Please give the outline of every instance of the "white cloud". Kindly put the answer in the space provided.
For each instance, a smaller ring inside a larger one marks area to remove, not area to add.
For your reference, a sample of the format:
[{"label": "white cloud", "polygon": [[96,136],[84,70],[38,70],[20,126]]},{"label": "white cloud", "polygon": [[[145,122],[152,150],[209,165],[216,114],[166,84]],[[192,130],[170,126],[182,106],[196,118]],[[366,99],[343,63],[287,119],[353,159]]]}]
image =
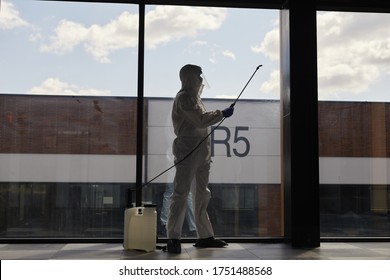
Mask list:
[{"label": "white cloud", "polygon": [[62,81],[58,78],[48,78],[40,85],[31,89],[30,89],[29,93],[44,94],[51,94],[56,95],[54,94],[65,95],[73,95],[71,96],[77,95],[100,96],[104,96],[111,95],[110,91],[106,90],[99,90],[91,88],[83,88],[79,86],[67,83]]},{"label": "white cloud", "polygon": [[55,35],[51,36],[50,43],[42,46],[41,51],[54,53],[57,54],[64,54],[71,51],[77,46],[81,44],[84,46],[85,51],[93,56],[97,60],[102,63],[110,62],[108,57],[111,52],[122,49],[137,46],[137,39],[138,33],[137,29],[138,23],[138,15],[133,15],[127,12],[124,12],[115,20],[104,26],[94,25],[87,27],[81,24],[66,20],[61,21],[55,30]]},{"label": "white cloud", "polygon": [[278,97],[280,96],[280,72],[279,70],[275,70],[273,71],[272,71],[268,80],[261,85],[260,90],[270,95],[274,95]]},{"label": "white cloud", "polygon": [[200,31],[212,31],[220,28],[226,17],[227,9],[215,8],[168,6],[157,6],[156,8],[146,14],[146,23],[145,27],[146,31],[146,45],[150,48],[154,48],[161,44],[163,44],[186,37],[195,37]]},{"label": "white cloud", "polygon": [[51,44],[42,46],[40,51],[48,52],[52,52],[58,54],[63,54],[73,50],[75,46],[79,44],[84,41],[87,41],[88,29],[81,24],[65,20],[62,20],[59,24],[55,30],[56,35],[51,37]]},{"label": "white cloud", "polygon": [[223,52],[223,56],[230,58],[234,60],[236,60],[236,56],[235,55],[232,51],[226,50],[224,51]]},{"label": "white cloud", "polygon": [[29,26],[28,22],[23,19],[20,15],[19,12],[13,4],[7,1],[2,1],[0,4],[1,5],[0,16],[0,29],[2,29],[7,30],[16,28],[21,27]]},{"label": "white cloud", "polygon": [[37,33],[30,34],[29,36],[29,40],[32,42],[36,42],[41,40],[42,39],[42,35],[41,34],[37,32]]},{"label": "white cloud", "polygon": [[197,40],[193,43],[193,45],[198,46],[203,46],[209,44],[205,41]]},{"label": "white cloud", "polygon": [[[278,22],[275,22],[275,28],[272,30],[266,33],[263,40],[260,44],[256,46],[252,46],[251,49],[254,53],[260,53],[267,57],[273,61],[278,61],[280,57],[280,53],[279,48],[280,50],[279,29]],[[273,70],[270,74],[268,80],[262,83],[260,87],[260,91],[265,93],[269,96],[274,96],[274,98],[280,98],[280,70]]]},{"label": "white cloud", "polygon": [[[320,99],[331,97],[339,97],[344,93],[360,94],[370,89],[383,75],[390,73],[390,28],[390,16],[386,14],[371,14],[328,12],[318,13],[317,24],[319,95]],[[257,46],[252,46],[252,51],[261,53],[273,60],[278,60],[279,56],[279,28],[277,27],[266,34],[262,42]],[[276,74],[272,73],[268,81],[263,84],[261,89],[266,92],[276,89],[275,85],[278,81],[276,79]]]},{"label": "white cloud", "polygon": [[260,45],[251,47],[252,51],[256,53],[261,53],[272,60],[276,61],[279,60],[280,55],[279,52],[279,29],[278,27],[274,29],[266,33],[266,34],[263,40]]},{"label": "white cloud", "polygon": [[208,61],[213,64],[217,64],[221,57],[226,58],[232,60],[236,60],[236,56],[235,53],[229,50],[225,49],[223,49],[220,45],[216,44],[210,44],[206,41],[201,41],[197,40],[193,42],[186,48],[186,52],[190,54],[195,54],[199,55],[204,53],[208,53],[209,55]]},{"label": "white cloud", "polygon": [[357,95],[366,91],[379,80],[382,73],[388,73],[390,69],[389,65],[390,61],[390,31],[388,27],[390,23],[390,19],[389,15],[371,14],[347,13],[340,13],[323,13],[318,16],[318,62],[319,92],[320,98],[326,98],[330,96],[339,95],[345,92],[352,93]]},{"label": "white cloud", "polygon": [[[87,27],[81,24],[67,20],[62,20],[54,31],[54,35],[50,37],[50,42],[41,47],[41,51],[63,54],[71,51],[76,47],[80,45],[84,46],[85,51],[92,55],[98,61],[104,63],[110,62],[109,55],[113,52],[121,49],[130,48],[135,48],[138,43],[138,14],[134,14],[127,12],[123,12],[118,18],[105,25],[94,25]],[[210,31],[218,29],[226,18],[226,9],[212,8],[185,7],[159,6],[146,14],[146,47],[150,48],[154,48],[172,41],[187,37],[195,37],[200,31]]]}]

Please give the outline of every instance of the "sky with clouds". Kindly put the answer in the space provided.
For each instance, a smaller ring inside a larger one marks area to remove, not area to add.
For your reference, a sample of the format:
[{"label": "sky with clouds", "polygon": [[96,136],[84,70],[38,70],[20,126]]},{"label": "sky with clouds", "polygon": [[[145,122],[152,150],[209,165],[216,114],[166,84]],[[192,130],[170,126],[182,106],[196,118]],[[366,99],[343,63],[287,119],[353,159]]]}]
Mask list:
[{"label": "sky with clouds", "polygon": [[[90,4],[12,0],[2,0],[0,15],[0,93],[136,96],[137,87],[138,6],[118,4]],[[173,97],[180,86],[177,72],[186,63],[200,64],[211,87],[204,91],[204,97],[236,97],[258,65],[262,65],[242,97],[250,99],[279,99],[279,10],[234,9],[174,6],[147,6],[145,28],[145,96],[162,97]],[[390,85],[390,15],[382,14],[319,12],[317,16],[318,50],[319,100],[389,101],[388,89]]]}]

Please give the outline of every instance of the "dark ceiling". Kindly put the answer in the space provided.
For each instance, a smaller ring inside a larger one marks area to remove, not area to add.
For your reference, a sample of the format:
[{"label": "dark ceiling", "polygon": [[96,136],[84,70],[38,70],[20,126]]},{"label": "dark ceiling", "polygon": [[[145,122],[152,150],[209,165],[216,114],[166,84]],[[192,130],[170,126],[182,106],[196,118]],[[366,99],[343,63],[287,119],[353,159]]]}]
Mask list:
[{"label": "dark ceiling", "polygon": [[42,0],[45,1],[58,1],[81,2],[99,2],[114,3],[151,4],[187,5],[202,6],[235,7],[257,8],[272,9],[280,9],[287,8],[290,1],[300,1],[304,2],[312,1],[316,1],[317,10],[340,11],[374,12],[390,12],[390,0],[238,0],[234,1],[230,0],[175,0]]}]

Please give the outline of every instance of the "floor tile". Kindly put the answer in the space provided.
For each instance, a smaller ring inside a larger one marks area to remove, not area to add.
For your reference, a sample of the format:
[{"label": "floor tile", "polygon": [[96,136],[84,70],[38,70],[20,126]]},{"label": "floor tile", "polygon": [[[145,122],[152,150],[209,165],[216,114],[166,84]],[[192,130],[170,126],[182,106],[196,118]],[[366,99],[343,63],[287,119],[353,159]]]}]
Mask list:
[{"label": "floor tile", "polygon": [[122,255],[120,251],[98,250],[63,250],[58,252],[49,259],[71,260],[98,260],[102,259],[109,260],[116,260],[121,259],[121,255]]},{"label": "floor tile", "polygon": [[54,250],[26,250],[28,251],[19,250],[13,251],[15,250],[1,250],[0,253],[0,260],[47,260],[52,258],[58,251]]},{"label": "floor tile", "polygon": [[19,251],[41,250],[45,251],[56,250],[61,250],[67,244],[6,244],[4,247],[0,248],[0,250],[9,250],[16,251],[21,250]]},{"label": "floor tile", "polygon": [[353,243],[335,242],[323,242],[322,244],[321,242],[319,249],[337,249],[348,250],[359,249],[359,245],[358,247],[357,243]]},{"label": "floor tile", "polygon": [[188,253],[184,250],[181,254],[173,254],[159,250],[154,252],[139,252],[131,250],[129,250],[124,252],[121,259],[123,260],[127,259],[148,260],[190,260],[191,258]]},{"label": "floor tile", "polygon": [[224,248],[203,248],[189,247],[185,247],[192,260],[193,259],[256,259],[257,257],[249,251],[238,244],[229,244],[229,246]]},{"label": "floor tile", "polygon": [[360,248],[375,249],[390,249],[390,241],[389,243],[377,242],[365,242],[359,243],[361,242],[357,243],[356,243],[355,247],[356,246]]},{"label": "floor tile", "polygon": [[101,243],[77,243],[73,244],[68,244],[64,246],[62,250],[86,250],[90,251],[95,250],[123,250],[123,245],[121,244],[115,244],[107,243],[109,244]]},{"label": "floor tile", "polygon": [[253,249],[247,249],[259,258],[261,259],[270,260],[277,260],[310,259],[321,259],[322,257],[318,254],[314,252],[309,250],[299,249],[283,249],[275,248],[277,249],[271,248],[257,248]]},{"label": "floor tile", "polygon": [[387,257],[389,257],[390,259],[390,248],[379,249],[379,248],[377,249],[370,249],[371,251],[384,256]]},{"label": "floor tile", "polygon": [[324,256],[330,259],[343,259],[347,260],[356,259],[363,259],[378,258],[382,257],[380,255],[376,253],[369,250],[363,249],[343,250],[345,249],[329,249],[327,250],[321,250],[315,251],[318,253],[322,256]]},{"label": "floor tile", "polygon": [[269,243],[231,243],[227,248],[197,248],[193,247],[193,243],[182,243],[182,254],[172,254],[159,250],[151,252],[147,252],[135,250],[124,250],[122,244],[90,243],[48,244],[0,244],[0,259],[7,260],[15,259],[32,260],[60,259],[65,260],[144,260],[186,260],[195,259],[202,260],[207,259],[214,260],[234,260],[238,259],[243,260],[255,259],[270,260],[324,260],[328,259],[335,260],[390,260],[390,243],[383,242],[379,243],[329,242],[323,242],[319,248],[305,249],[301,249],[291,248],[290,244],[282,243],[273,244]]}]

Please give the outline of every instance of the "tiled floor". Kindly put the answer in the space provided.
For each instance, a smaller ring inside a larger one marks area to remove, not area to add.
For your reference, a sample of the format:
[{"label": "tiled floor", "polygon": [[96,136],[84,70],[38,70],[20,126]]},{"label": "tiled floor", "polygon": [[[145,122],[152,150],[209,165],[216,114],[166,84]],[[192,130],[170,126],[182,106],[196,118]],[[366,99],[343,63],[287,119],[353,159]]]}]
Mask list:
[{"label": "tiled floor", "polygon": [[331,242],[327,243],[321,243],[320,248],[308,249],[293,249],[290,245],[282,243],[273,244],[263,243],[230,243],[227,248],[209,249],[198,249],[193,247],[191,242],[182,244],[183,250],[181,254],[171,254],[158,250],[151,252],[144,252],[133,250],[123,250],[122,244],[99,243],[91,244],[0,244],[0,260],[18,259],[29,260],[47,260],[51,259],[64,260],[118,260],[135,259],[142,260],[146,259],[155,260],[170,260],[181,259],[186,260],[195,259],[200,260],[217,259],[221,260],[225,259],[256,260],[254,259],[273,260],[323,260],[327,259],[334,260],[390,260],[390,242],[345,243],[341,242]]}]

